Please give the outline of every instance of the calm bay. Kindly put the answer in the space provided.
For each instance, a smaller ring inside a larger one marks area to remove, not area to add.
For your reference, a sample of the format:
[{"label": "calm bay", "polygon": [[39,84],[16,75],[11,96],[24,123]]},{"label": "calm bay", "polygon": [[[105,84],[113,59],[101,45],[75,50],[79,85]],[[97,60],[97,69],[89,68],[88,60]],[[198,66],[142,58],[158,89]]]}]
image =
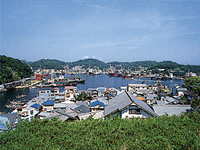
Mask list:
[{"label": "calm bay", "polygon": [[[110,77],[104,74],[98,75],[93,75],[79,74],[73,75],[81,78],[86,80],[85,83],[86,84],[78,84],[77,86],[78,90],[87,90],[87,88],[91,88],[104,87],[109,88],[113,87],[119,90],[120,86],[126,86],[129,84],[139,84],[143,83],[149,85],[153,85],[158,81],[156,80],[152,80],[149,78],[136,78],[133,80],[127,80],[123,79],[120,77]],[[16,97],[16,96],[21,95],[26,95],[26,98],[28,101],[37,96],[38,96],[38,91],[40,90],[39,88],[31,89],[25,88],[27,89],[13,89],[6,92],[0,93],[0,99],[1,103],[0,108],[0,112],[9,112],[13,110],[11,109],[6,109],[5,105],[9,102],[7,101],[18,100]],[[168,86],[169,89],[171,89],[174,84],[178,84],[181,85],[185,82],[182,80],[172,80],[162,81],[161,79],[161,83]],[[64,87],[59,87],[61,92],[64,90]],[[67,75],[66,73],[65,77],[72,77],[72,75]]]}]

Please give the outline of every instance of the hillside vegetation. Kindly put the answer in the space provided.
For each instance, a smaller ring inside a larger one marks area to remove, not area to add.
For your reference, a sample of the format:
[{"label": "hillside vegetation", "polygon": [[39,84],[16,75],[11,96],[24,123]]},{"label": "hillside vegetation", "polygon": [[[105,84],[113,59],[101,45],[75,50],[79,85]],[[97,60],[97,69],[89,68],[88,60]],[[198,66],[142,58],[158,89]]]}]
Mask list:
[{"label": "hillside vegetation", "polygon": [[164,62],[159,62],[155,63],[149,67],[147,68],[149,69],[154,70],[155,73],[159,73],[158,69],[165,69],[165,71],[163,73],[169,74],[168,73],[173,71],[173,74],[177,76],[184,76],[186,72],[193,72],[199,74],[200,72],[200,66],[198,65],[199,66],[193,65],[181,65],[175,62],[171,61],[162,61]]},{"label": "hillside vegetation", "polygon": [[[59,69],[64,69],[63,67],[68,63],[59,60],[51,59],[41,59],[41,60],[33,62],[30,62],[31,67],[35,70],[40,68],[41,67],[43,68],[41,69],[56,69],[61,70]],[[40,65],[41,63],[41,66]]]},{"label": "hillside vegetation", "polygon": [[127,69],[128,69],[128,68],[133,70],[138,68],[139,66],[148,67],[149,67],[157,63],[156,61],[143,61],[129,62],[122,62],[114,61],[112,62],[106,63],[110,65],[111,63],[112,66],[116,66],[121,67]]},{"label": "hillside vegetation", "polygon": [[27,64],[21,62],[20,60],[9,57],[3,56],[5,55],[0,55],[0,84],[1,84],[14,81],[29,77],[33,74],[31,70]]},{"label": "hillside vegetation", "polygon": [[71,122],[65,122],[59,121],[55,119],[51,120],[34,120],[30,122],[23,121],[14,131],[9,131],[1,134],[1,139],[2,149],[32,149],[30,148],[39,149],[81,149],[85,150],[92,149],[161,149],[200,149],[200,116],[198,112],[196,112],[186,115],[179,116],[174,116],[170,117],[166,116],[154,118],[142,119],[122,119],[116,118],[103,120],[101,119],[97,120],[89,119],[81,121]]},{"label": "hillside vegetation", "polygon": [[41,67],[45,69],[63,69],[64,66],[67,65],[71,68],[75,66],[79,66],[83,65],[83,66],[85,69],[90,67],[91,68],[98,68],[104,70],[105,70],[111,65],[118,68],[119,70],[122,66],[122,68],[128,69],[128,68],[132,70],[138,69],[139,66],[146,67],[150,70],[153,70],[153,73],[159,73],[158,69],[165,69],[165,71],[163,73],[169,74],[169,72],[173,72],[174,75],[179,76],[184,76],[186,72],[193,72],[199,74],[200,72],[200,66],[198,65],[182,65],[172,61],[164,61],[160,62],[152,61],[146,61],[126,62],[121,62],[115,61],[106,63],[102,61],[96,59],[92,59],[90,58],[88,59],[80,60],[73,62],[65,62],[53,59],[42,59],[38,61],[32,62],[30,62],[30,65],[35,69],[36,69],[40,68],[40,64],[41,62]]},{"label": "hillside vegetation", "polygon": [[102,69],[107,69],[108,65],[107,63],[106,65],[106,63],[96,59],[94,59],[88,58],[90,59],[86,59],[73,62],[69,63],[68,64],[70,68],[75,66],[79,66],[84,65],[82,66],[86,69],[90,67],[91,68],[96,68],[97,69],[98,68],[104,70]]}]

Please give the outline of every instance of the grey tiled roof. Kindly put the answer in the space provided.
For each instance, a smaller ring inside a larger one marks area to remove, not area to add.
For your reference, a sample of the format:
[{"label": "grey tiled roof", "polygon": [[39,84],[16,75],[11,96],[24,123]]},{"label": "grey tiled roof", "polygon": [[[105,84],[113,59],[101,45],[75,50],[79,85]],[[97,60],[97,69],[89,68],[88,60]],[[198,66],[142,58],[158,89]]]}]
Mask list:
[{"label": "grey tiled roof", "polygon": [[17,117],[20,121],[21,119],[21,118],[19,114],[17,113],[11,113],[7,114],[0,114],[0,116],[7,117],[11,124],[13,124],[15,122],[16,118]]},{"label": "grey tiled roof", "polygon": [[76,111],[80,113],[86,113],[90,111],[90,110],[87,106],[83,105],[81,105],[73,109]]},{"label": "grey tiled roof", "polygon": [[128,91],[128,94],[131,98],[132,100],[136,105],[141,107],[141,109],[142,109],[148,113],[154,116],[158,116],[146,103],[134,96],[130,93]]},{"label": "grey tiled roof", "polygon": [[175,115],[181,115],[182,112],[186,112],[187,109],[191,109],[191,106],[189,105],[163,105],[165,106],[158,105],[154,105],[153,107],[156,113],[160,116],[167,114],[170,116]]},{"label": "grey tiled roof", "polygon": [[157,114],[144,102],[140,100],[136,97],[134,96],[129,92],[124,92],[122,93],[110,100],[108,106],[105,107],[105,116],[106,116],[113,113],[118,110],[120,111],[126,107],[132,104],[133,103],[134,103],[142,109],[148,113],[154,116],[157,116]]}]

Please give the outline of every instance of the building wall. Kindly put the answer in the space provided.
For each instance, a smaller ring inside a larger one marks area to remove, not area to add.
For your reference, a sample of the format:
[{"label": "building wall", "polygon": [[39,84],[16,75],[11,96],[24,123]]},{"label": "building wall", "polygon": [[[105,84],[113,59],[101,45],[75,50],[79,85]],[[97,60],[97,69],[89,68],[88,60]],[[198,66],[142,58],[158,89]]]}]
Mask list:
[{"label": "building wall", "polygon": [[132,92],[141,91],[147,91],[147,86],[143,85],[145,86],[140,86],[134,85],[136,86],[128,86],[128,91]]},{"label": "building wall", "polygon": [[46,112],[51,112],[52,111],[54,107],[52,106],[43,106],[43,110]]},{"label": "building wall", "polygon": [[42,75],[40,74],[36,74],[36,78],[34,79],[38,80],[42,80]]},{"label": "building wall", "polygon": [[22,114],[23,112],[27,112],[28,115],[26,117],[22,117],[21,115],[21,118],[26,120],[26,118],[29,122],[30,121],[34,118],[35,118],[35,115],[38,114],[39,110],[38,112],[37,110],[33,108],[29,108],[29,109],[22,110]]},{"label": "building wall", "polygon": [[39,92],[39,101],[42,102],[47,102],[45,101],[50,100],[51,94],[51,90],[42,90],[40,91]]},{"label": "building wall", "polygon": [[130,118],[140,118],[145,117],[141,114],[131,114],[129,113],[129,109],[138,109],[138,107],[136,106],[131,106],[128,108],[124,109],[121,113],[121,117],[122,119],[127,117]]},{"label": "building wall", "polygon": [[140,113],[139,114],[135,113],[137,114],[130,114],[129,110],[130,112],[130,109],[139,109],[138,106],[134,105],[131,105],[131,106],[125,109],[121,112],[121,118],[127,118],[125,117],[132,118],[145,118],[152,117],[152,115],[148,114],[148,113],[141,109],[140,108]]}]

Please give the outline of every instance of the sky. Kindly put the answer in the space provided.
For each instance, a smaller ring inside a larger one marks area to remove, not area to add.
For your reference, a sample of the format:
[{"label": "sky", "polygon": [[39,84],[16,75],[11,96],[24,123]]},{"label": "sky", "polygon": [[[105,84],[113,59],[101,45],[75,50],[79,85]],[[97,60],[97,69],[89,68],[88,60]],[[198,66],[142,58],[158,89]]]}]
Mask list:
[{"label": "sky", "polygon": [[181,64],[200,65],[200,1],[166,0],[159,1],[159,0],[144,1],[138,0],[88,0],[84,1],[80,0],[1,0],[1,19],[0,54],[19,59],[25,59],[29,61],[36,61],[42,59],[56,59],[67,62],[71,62],[88,58],[94,58],[105,62],[116,61],[129,62],[150,60],[159,61],[170,60]]}]

